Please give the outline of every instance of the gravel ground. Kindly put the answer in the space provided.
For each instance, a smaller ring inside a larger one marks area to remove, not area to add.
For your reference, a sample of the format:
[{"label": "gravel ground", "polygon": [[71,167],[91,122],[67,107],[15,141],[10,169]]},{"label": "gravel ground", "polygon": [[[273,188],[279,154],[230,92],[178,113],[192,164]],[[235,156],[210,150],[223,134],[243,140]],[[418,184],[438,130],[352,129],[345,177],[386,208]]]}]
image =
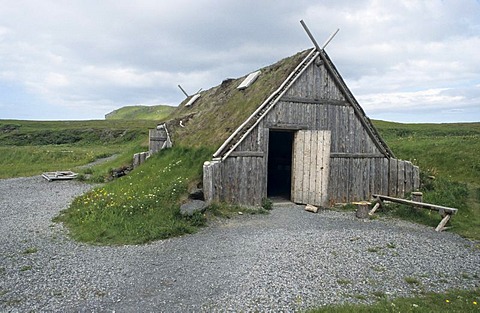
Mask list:
[{"label": "gravel ground", "polygon": [[480,250],[471,242],[451,233],[437,233],[431,228],[395,220],[381,220],[364,221],[356,219],[353,213],[322,211],[317,214],[305,212],[298,206],[275,208],[270,215],[256,216],[244,216],[219,222],[195,234],[156,242],[147,245],[106,247],[85,245],[71,241],[62,226],[52,223],[51,219],[77,195],[89,189],[88,185],[72,181],[48,182],[39,177],[0,180],[0,311],[12,312],[39,311],[119,312],[270,311],[274,312],[302,310],[309,307],[333,303],[372,301],[383,295],[390,297],[413,295],[421,291],[441,291],[452,288],[474,288],[480,285]]}]

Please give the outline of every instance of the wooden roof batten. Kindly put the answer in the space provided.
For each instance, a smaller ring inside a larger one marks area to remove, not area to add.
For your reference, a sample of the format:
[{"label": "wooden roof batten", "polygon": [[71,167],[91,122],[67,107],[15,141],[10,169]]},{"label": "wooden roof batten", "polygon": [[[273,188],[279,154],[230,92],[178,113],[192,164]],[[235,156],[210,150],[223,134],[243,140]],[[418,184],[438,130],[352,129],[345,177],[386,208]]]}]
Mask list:
[{"label": "wooden roof batten", "polygon": [[378,132],[356,100],[331,60],[326,53],[324,49],[338,32],[339,28],[330,36],[321,48],[316,41],[303,20],[299,21],[315,46],[290,74],[280,87],[269,96],[227,139],[213,155],[213,159],[217,159],[225,160],[248,135],[268,113],[276,104],[289,88],[306,69],[318,57],[320,57],[328,70],[332,75],[336,83],[353,109],[355,114],[359,119],[362,125],[378,149],[388,158],[395,157],[393,153],[380,136]]}]

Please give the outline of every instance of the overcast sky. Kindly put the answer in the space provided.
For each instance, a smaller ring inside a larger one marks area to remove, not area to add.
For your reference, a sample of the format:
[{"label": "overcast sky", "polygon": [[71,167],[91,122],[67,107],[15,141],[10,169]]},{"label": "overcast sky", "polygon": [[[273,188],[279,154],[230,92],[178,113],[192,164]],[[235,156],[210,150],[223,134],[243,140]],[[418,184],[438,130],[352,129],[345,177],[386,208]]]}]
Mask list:
[{"label": "overcast sky", "polygon": [[219,85],[224,78],[237,78],[305,49],[314,47],[298,22],[303,18],[321,45],[338,27],[339,32],[326,50],[362,107],[370,118],[404,122],[447,122],[480,121],[480,0],[413,1],[325,0],[321,1],[285,0],[266,1],[146,0],[64,0],[48,1],[0,0],[0,119],[66,120],[79,119],[102,119],[106,113],[126,105],[178,104],[184,97],[176,85],[181,84],[189,93]]}]

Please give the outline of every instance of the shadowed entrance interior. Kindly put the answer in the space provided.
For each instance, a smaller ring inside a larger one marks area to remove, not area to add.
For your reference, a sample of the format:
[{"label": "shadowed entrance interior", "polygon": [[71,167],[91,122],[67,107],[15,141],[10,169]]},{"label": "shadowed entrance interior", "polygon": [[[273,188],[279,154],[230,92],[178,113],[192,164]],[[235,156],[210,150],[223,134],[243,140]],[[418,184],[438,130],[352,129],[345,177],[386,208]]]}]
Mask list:
[{"label": "shadowed entrance interior", "polygon": [[281,197],[290,200],[291,194],[291,181],[292,159],[292,151],[294,132],[290,131],[282,131],[270,130],[269,135],[268,166],[268,180],[267,193],[268,197]]}]

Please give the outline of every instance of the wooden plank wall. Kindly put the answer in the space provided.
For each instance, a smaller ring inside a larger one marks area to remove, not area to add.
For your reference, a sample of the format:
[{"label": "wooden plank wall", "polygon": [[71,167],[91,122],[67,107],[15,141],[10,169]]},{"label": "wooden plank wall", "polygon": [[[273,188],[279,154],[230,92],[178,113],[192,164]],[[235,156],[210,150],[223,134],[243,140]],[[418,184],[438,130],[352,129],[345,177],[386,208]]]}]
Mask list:
[{"label": "wooden plank wall", "polygon": [[266,172],[262,174],[264,167],[264,158],[253,156],[251,157],[230,157],[222,162],[205,162],[203,169],[203,180],[205,199],[208,202],[214,201],[234,203],[250,206],[255,206],[259,205],[265,196],[262,190],[266,190]]},{"label": "wooden plank wall", "polygon": [[404,197],[408,193],[416,190],[420,187],[419,168],[410,162],[395,159],[381,158],[344,158],[332,157],[330,161],[330,173],[328,193],[330,206],[336,203],[345,203],[354,201],[369,200],[372,194],[377,194],[388,195],[396,197]]},{"label": "wooden plank wall", "polygon": [[151,129],[149,129],[149,150],[151,154],[155,153],[161,150],[161,149],[163,145],[167,139],[167,136],[165,130]]},{"label": "wooden plank wall", "polygon": [[295,136],[293,151],[292,178],[292,186],[291,193],[292,201],[299,203],[316,205],[321,206],[326,206],[328,198],[327,190],[329,177],[330,148],[330,132],[326,131],[310,131],[298,131]]},{"label": "wooden plank wall", "polygon": [[223,201],[247,205],[260,205],[262,198],[267,196],[268,141],[270,128],[297,130],[327,130],[331,132],[330,168],[328,190],[328,200],[330,204],[370,199],[372,193],[401,197],[407,193],[420,187],[419,169],[409,162],[387,158],[382,155],[357,116],[323,65],[317,66],[314,62],[285,94],[277,104],[236,149],[232,155],[223,161],[204,168],[204,183],[210,198],[216,201]]}]

